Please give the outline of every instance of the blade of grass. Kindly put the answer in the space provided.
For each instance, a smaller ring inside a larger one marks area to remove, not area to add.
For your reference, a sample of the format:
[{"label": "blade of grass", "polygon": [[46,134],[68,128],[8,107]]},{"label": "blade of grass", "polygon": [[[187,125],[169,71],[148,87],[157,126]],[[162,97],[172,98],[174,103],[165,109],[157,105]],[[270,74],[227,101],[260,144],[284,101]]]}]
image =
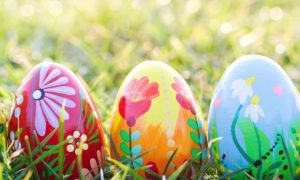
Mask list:
[{"label": "blade of grass", "polygon": [[59,146],[63,146],[66,142],[66,141],[59,143],[57,146],[53,147],[47,151],[44,152],[37,158],[25,168],[22,172],[16,179],[16,180],[20,180],[23,179],[23,178],[30,169],[31,169],[47,157],[48,157],[50,153],[51,155],[53,151],[57,150]]},{"label": "blade of grass", "polygon": [[197,174],[196,178],[194,179],[198,179],[201,178],[201,180],[204,175],[206,171],[213,162],[213,158],[211,157],[200,170]]},{"label": "blade of grass", "polygon": [[110,145],[113,151],[114,157],[119,161],[120,161],[120,157],[118,153],[114,142],[113,141],[112,137],[109,135],[108,134],[107,132],[107,134],[108,136],[110,140]]},{"label": "blade of grass", "polygon": [[42,162],[46,167],[49,171],[50,170],[53,175],[57,178],[59,178],[59,175],[55,172],[56,171],[52,169],[48,164],[49,163],[47,163],[43,160]]},{"label": "blade of grass", "polygon": [[112,179],[117,179],[115,180],[120,179],[125,179],[128,173],[129,169],[129,167],[125,165],[120,162],[110,158],[106,159],[122,169],[123,170],[123,174],[121,177],[120,173],[121,175],[121,171],[115,175]]},{"label": "blade of grass", "polygon": [[172,154],[168,160],[168,161],[163,171],[163,175],[165,175],[173,159],[174,158],[176,153],[177,153],[178,149],[177,147],[176,149]]},{"label": "blade of grass", "polygon": [[218,178],[218,180],[228,179],[229,177],[229,179],[249,169],[247,168],[242,168],[244,169],[240,169],[234,172],[223,176]]},{"label": "blade of grass", "polygon": [[[31,148],[28,136],[26,134],[25,136],[25,140],[26,148],[28,155],[29,159],[29,163],[32,163],[33,161],[32,151]],[[34,178],[38,180],[40,179],[38,173],[36,166],[33,167],[33,172]]]},{"label": "blade of grass", "polygon": [[[59,120],[59,142],[63,142],[64,140],[64,117],[65,105],[65,101],[64,101],[61,108],[61,112]],[[63,178],[63,169],[64,171],[63,162],[64,164],[63,159],[64,156],[63,151],[63,146],[60,146],[58,149],[58,158],[59,156],[58,163],[58,173],[60,178]]]},{"label": "blade of grass", "polygon": [[185,162],[174,172],[167,178],[169,179],[177,179],[177,177],[181,174],[188,162],[187,160],[186,162]]},{"label": "blade of grass", "polygon": [[83,141],[80,140],[79,148],[79,152],[76,157],[77,170],[79,175],[80,179],[85,179],[84,175],[82,173],[82,151]]},{"label": "blade of grass", "polygon": [[22,149],[15,151],[8,157],[8,161],[12,161],[12,160],[20,155],[24,150]]},{"label": "blade of grass", "polygon": [[[54,135],[57,131],[58,129],[56,128],[48,134],[42,142],[41,140],[41,143],[37,145],[37,147],[33,149],[32,153],[34,157],[40,150],[41,152],[41,150],[48,142]],[[35,131],[34,130],[34,134],[37,135]]]},{"label": "blade of grass", "polygon": [[32,170],[29,170],[26,175],[25,174],[24,180],[30,180],[30,179],[32,175]]}]

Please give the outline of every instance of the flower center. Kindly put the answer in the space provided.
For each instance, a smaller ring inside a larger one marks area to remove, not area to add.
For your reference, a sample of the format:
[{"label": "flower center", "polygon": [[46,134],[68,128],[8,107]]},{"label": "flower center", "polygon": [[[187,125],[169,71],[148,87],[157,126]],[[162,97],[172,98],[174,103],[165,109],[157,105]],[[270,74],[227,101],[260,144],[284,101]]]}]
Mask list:
[{"label": "flower center", "polygon": [[253,96],[251,102],[254,106],[255,105],[259,104],[260,100],[259,96]]},{"label": "flower center", "polygon": [[38,89],[34,91],[33,94],[33,98],[36,100],[40,100],[44,98],[45,94],[45,93],[42,89]]},{"label": "flower center", "polygon": [[250,77],[247,79],[245,81],[248,86],[251,86],[256,79],[256,78],[252,76],[253,77]]}]

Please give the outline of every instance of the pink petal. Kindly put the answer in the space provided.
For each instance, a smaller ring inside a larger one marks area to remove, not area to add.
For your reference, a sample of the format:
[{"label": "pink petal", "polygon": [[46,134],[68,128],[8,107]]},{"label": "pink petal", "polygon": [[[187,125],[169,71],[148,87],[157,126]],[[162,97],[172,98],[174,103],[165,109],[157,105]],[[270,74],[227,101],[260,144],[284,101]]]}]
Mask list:
[{"label": "pink petal", "polygon": [[274,95],[275,94],[279,96],[282,95],[283,91],[282,87],[279,85],[274,87],[273,88]]},{"label": "pink petal", "polygon": [[51,71],[46,78],[42,83],[43,86],[45,86],[48,82],[52,80],[61,74],[61,70],[59,69],[55,69]]},{"label": "pink petal", "polygon": [[92,170],[96,176],[97,173],[98,175],[99,173],[99,165],[98,165],[96,160],[93,158],[91,160],[90,158],[90,163]]},{"label": "pink petal", "polygon": [[66,77],[60,77],[60,78],[52,82],[45,85],[44,88],[48,88],[51,87],[64,85],[68,83],[69,81],[70,80]]},{"label": "pink petal", "polygon": [[43,111],[44,112],[48,122],[49,122],[49,123],[53,128],[57,128],[59,124],[58,121],[58,116],[56,116],[46,103],[45,104],[44,100],[42,100],[41,103]]},{"label": "pink petal", "polygon": [[93,177],[88,169],[84,168],[82,170],[82,175],[85,176],[86,180],[92,180],[93,178]]},{"label": "pink petal", "polygon": [[48,64],[44,64],[46,65],[42,65],[40,69],[40,73],[39,86],[41,88],[43,88],[43,82],[45,78],[45,76],[47,72],[49,67]]},{"label": "pink petal", "polygon": [[39,101],[36,101],[36,109],[35,124],[35,128],[37,132],[40,136],[44,136],[45,134],[46,128],[46,124],[42,111],[41,106]]}]

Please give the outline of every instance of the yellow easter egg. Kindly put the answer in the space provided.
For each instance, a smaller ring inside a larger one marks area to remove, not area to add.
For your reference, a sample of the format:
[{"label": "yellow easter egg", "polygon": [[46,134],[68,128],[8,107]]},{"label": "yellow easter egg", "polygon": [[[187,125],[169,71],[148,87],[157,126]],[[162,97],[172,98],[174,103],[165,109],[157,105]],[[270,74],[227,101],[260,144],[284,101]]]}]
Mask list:
[{"label": "yellow easter egg", "polygon": [[[185,80],[173,69],[169,66],[159,61],[145,61],[134,68],[128,75],[122,84],[115,100],[111,120],[110,130],[111,136],[111,156],[134,169],[144,166],[149,167],[148,171],[143,171],[139,174],[152,180],[154,175],[147,172],[151,171],[161,176],[164,175],[168,176],[172,173],[184,163],[189,160],[196,162],[193,169],[197,170],[205,161],[207,157],[207,137],[203,117],[198,104]],[[169,158],[174,154],[170,166],[165,171]],[[188,176],[192,176],[192,170],[186,169]]]}]

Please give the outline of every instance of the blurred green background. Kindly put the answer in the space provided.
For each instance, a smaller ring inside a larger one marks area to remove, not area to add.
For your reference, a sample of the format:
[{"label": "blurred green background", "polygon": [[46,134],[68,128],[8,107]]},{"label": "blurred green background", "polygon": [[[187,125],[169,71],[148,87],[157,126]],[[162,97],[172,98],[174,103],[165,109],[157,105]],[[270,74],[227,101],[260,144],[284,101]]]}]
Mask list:
[{"label": "blurred green background", "polygon": [[172,66],[187,80],[198,99],[206,118],[211,97],[216,84],[227,67],[239,56],[247,54],[260,54],[265,55],[275,60],[282,65],[299,88],[300,82],[300,8],[298,0],[291,0],[279,1],[275,0],[259,1],[250,0],[238,1],[212,0],[208,1],[188,0],[158,0],[154,1],[134,0],[103,0],[99,1],[93,0],[36,0],[0,0],[0,107],[5,113],[9,114],[11,100],[22,79],[31,69],[35,65],[46,60],[51,60],[61,63],[70,68],[85,81],[102,115],[104,121],[108,120],[115,95],[125,76],[137,64],[147,59],[161,60]]}]

